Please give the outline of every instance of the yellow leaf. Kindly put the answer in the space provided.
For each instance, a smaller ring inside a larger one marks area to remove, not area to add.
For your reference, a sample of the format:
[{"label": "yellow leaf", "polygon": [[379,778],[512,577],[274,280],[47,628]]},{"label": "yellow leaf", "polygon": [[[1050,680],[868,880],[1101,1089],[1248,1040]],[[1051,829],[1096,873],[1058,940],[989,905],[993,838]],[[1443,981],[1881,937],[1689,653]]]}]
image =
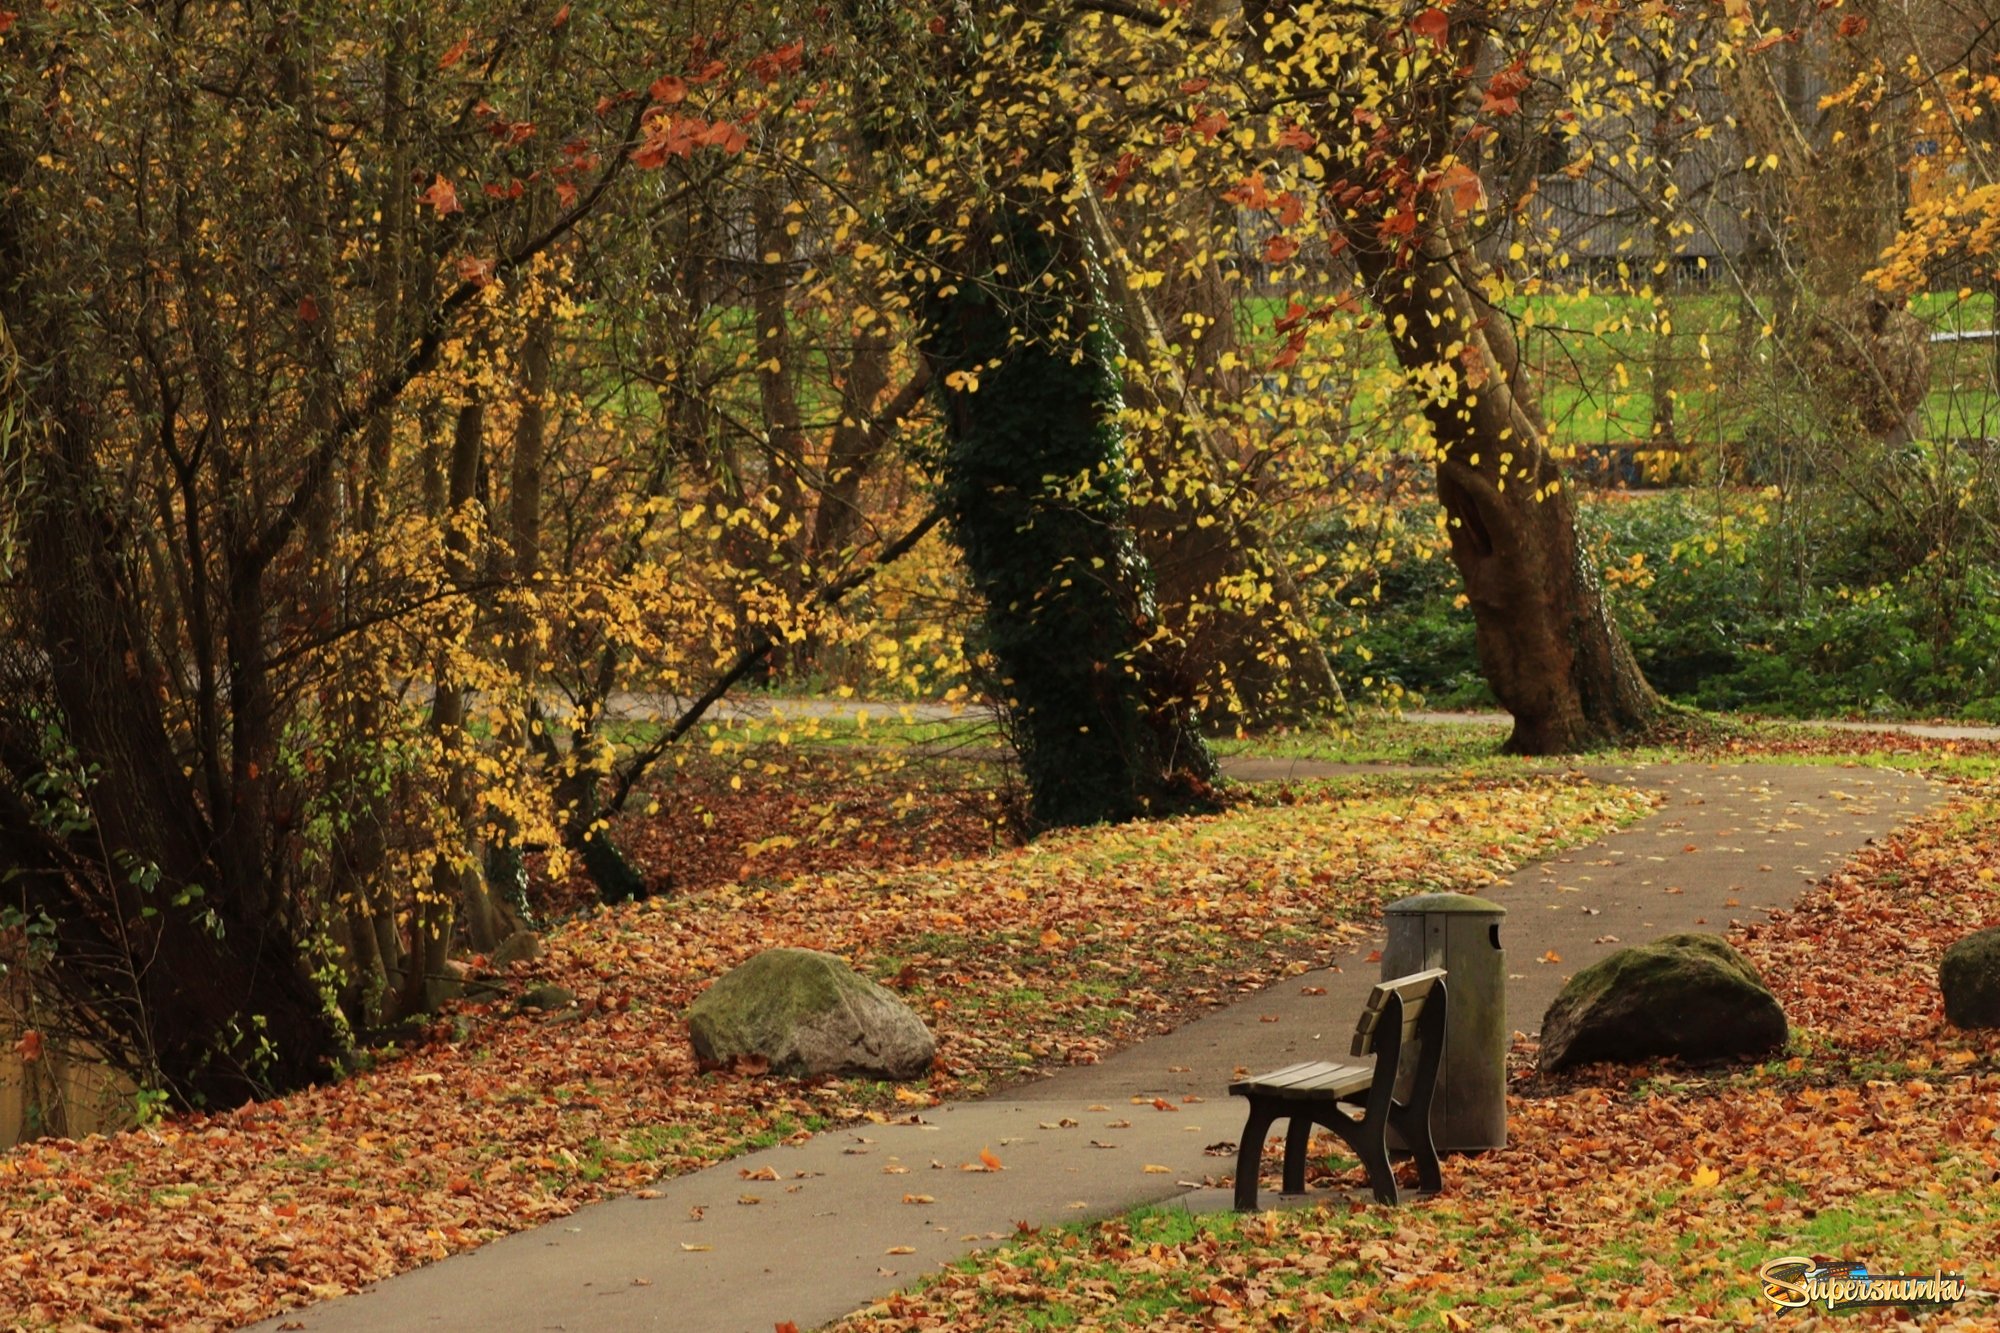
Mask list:
[{"label": "yellow leaf", "polygon": [[1720,1174],[1718,1170],[1704,1164],[1694,1172],[1692,1178],[1692,1184],[1695,1189],[1702,1190],[1712,1189],[1718,1185],[1720,1180]]}]

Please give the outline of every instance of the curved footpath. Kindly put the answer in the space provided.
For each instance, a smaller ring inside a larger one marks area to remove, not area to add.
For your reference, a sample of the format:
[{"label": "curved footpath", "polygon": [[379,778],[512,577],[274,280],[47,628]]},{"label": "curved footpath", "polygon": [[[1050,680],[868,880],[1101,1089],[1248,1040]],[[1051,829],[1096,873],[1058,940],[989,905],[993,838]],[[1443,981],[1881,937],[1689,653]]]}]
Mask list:
[{"label": "curved footpath", "polygon": [[[1227,1207],[1228,1193],[1208,1183],[1229,1170],[1245,1107],[1224,1092],[1235,1070],[1345,1052],[1352,1023],[1380,969],[1366,960],[1372,941],[1334,968],[1293,978],[1089,1067],[1072,1068],[982,1100],[932,1107],[909,1123],[841,1128],[659,1183],[651,1198],[622,1197],[387,1281],[356,1295],[273,1319],[259,1328],[372,1333],[386,1329],[596,1330],[667,1329],[698,1333],[766,1333],[785,1320],[807,1330],[869,1304],[939,1265],[1030,1225],[1073,1221],[1180,1198],[1201,1211]],[[1528,867],[1484,893],[1510,908],[1501,938],[1509,954],[1508,1023],[1531,1031],[1569,974],[1620,946],[1679,930],[1717,930],[1791,903],[1802,889],[1872,839],[1942,799],[1942,789],[1902,772],[1812,765],[1668,765],[1587,767],[1591,777],[1660,791],[1663,804],[1649,817],[1592,845]],[[1253,760],[1241,776],[1306,778],[1353,768]],[[760,1207],[737,1207],[745,1173],[770,1166],[783,1184],[759,1188]],[[985,1150],[999,1156],[1002,1171],[960,1171]]]}]

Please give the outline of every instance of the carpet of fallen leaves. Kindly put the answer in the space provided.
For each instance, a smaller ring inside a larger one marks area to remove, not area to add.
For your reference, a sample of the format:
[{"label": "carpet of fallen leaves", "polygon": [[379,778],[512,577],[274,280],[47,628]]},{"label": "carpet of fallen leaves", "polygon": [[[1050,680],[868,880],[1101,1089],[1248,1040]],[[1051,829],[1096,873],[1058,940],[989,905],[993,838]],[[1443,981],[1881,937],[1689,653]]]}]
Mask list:
[{"label": "carpet of fallen leaves", "polygon": [[[0,1323],[27,1328],[227,1328],[355,1287],[741,1150],[935,1095],[983,1086],[1043,1061],[1090,1060],[1109,1045],[1169,1025],[1189,1003],[1217,1003],[1258,980],[1332,955],[1384,896],[1431,888],[1475,889],[1536,855],[1594,837],[1646,808],[1638,794],[1533,776],[1379,784],[1367,794],[1308,788],[1260,796],[1218,816],[1055,835],[1026,848],[953,863],[891,869],[869,860],[783,882],[759,875],[580,917],[552,934],[543,957],[500,978],[511,993],[545,982],[570,988],[578,1002],[556,1013],[517,1012],[505,999],[448,1016],[429,1045],[380,1057],[371,1071],[275,1102],[78,1142],[42,1141],[0,1156]],[[842,953],[922,1007],[940,1039],[939,1068],[923,1092],[844,1082],[801,1084],[695,1069],[680,1012],[718,974],[765,946],[804,943]],[[755,843],[793,834],[775,817],[718,856],[756,865]],[[833,810],[851,848],[886,839]],[[974,835],[968,823],[940,844],[959,847]]]},{"label": "carpet of fallen leaves", "polygon": [[1657,1063],[1634,1070],[1601,1065],[1561,1079],[1534,1076],[1531,1048],[1516,1049],[1507,1150],[1446,1159],[1445,1193],[1392,1211],[1356,1201],[1359,1167],[1315,1177],[1333,1203],[1294,1211],[1200,1219],[1170,1209],[1037,1234],[840,1325],[841,1329],[1291,1329],[1359,1325],[1456,1329],[1743,1325],[1777,1313],[1758,1296],[1756,1268],[1783,1255],[1864,1262],[1873,1273],[1965,1273],[1974,1294],[1949,1310],[1788,1311],[1786,1325],[2000,1329],[2000,1032],[1960,1032],[1944,1024],[1935,973],[1944,948],[1970,931],[2000,922],[2000,799],[1968,794],[1870,848],[1768,923],[1745,927],[1732,938],[1771,984],[1793,1023],[1795,1055],[1759,1066],[1703,1071]]},{"label": "carpet of fallen leaves", "polygon": [[[909,749],[814,748],[803,744],[729,748],[684,759],[651,788],[650,800],[610,820],[610,834],[657,894],[687,893],[731,882],[770,882],[827,869],[887,868],[969,857],[1015,841],[1014,809],[1004,770],[982,757],[916,754]],[[538,915],[547,920],[567,918],[594,905],[598,894],[576,857],[567,879],[552,883],[541,876],[541,859],[536,857],[531,890]]]}]

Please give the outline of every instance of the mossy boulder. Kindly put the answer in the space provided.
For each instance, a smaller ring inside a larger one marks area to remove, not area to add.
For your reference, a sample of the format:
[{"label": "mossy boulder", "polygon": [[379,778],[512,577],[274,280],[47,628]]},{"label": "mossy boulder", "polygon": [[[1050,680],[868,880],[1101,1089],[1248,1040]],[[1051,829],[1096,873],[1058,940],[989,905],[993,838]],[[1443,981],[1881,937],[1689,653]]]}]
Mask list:
[{"label": "mossy boulder", "polygon": [[893,995],[834,956],[808,949],[782,948],[762,952],[718,979],[689,1007],[688,1022],[696,1057],[706,1065],[725,1065],[748,1057],[766,1060],[772,1073],[794,1077],[833,1075],[905,1080],[925,1076],[935,1056],[935,1039],[917,1015]]},{"label": "mossy boulder", "polygon": [[1958,941],[1947,949],[1940,964],[1939,977],[1947,1021],[1962,1029],[2000,1027],[2000,926],[1977,932]]},{"label": "mossy boulder", "polygon": [[1596,1061],[1630,1063],[1665,1055],[1696,1063],[1759,1054],[1783,1048],[1789,1032],[1783,1011],[1752,965],[1718,936],[1686,932],[1620,951],[1577,973],[1546,1012],[1542,1027],[1540,1065],[1547,1072]]}]

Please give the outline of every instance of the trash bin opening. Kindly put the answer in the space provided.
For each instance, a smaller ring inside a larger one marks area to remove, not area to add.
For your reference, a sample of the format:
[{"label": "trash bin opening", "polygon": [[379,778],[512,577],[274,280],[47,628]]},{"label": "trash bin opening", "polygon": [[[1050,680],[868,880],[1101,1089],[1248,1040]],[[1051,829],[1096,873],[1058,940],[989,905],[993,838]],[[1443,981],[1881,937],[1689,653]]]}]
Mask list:
[{"label": "trash bin opening", "polygon": [[1492,946],[1496,949],[1502,948],[1499,933],[1500,928],[1498,922],[1489,925],[1489,936]]}]

